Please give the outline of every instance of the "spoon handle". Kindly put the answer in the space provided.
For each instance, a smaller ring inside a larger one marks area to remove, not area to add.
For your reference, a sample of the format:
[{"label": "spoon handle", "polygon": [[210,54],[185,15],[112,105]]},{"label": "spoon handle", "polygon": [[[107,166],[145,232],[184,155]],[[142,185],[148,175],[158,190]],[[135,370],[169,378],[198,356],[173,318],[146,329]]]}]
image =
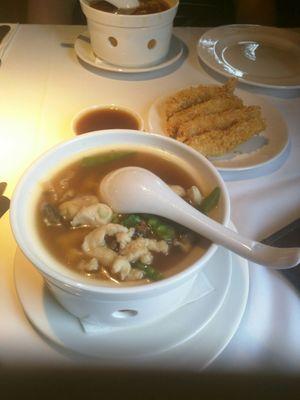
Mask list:
[{"label": "spoon handle", "polygon": [[223,246],[228,249],[253,262],[273,268],[278,269],[286,269],[296,266],[300,260],[300,248],[279,248],[268,246],[242,236],[203,214],[189,204],[172,191],[165,182],[149,171],[142,168],[134,167],[126,167],[114,171],[107,175],[102,181],[100,187],[101,194],[105,201],[116,211],[123,213],[130,213],[134,212],[154,214],[162,216],[181,224],[209,239],[213,242]]},{"label": "spoon handle", "polygon": [[279,248],[268,246],[253,240],[246,238],[239,234],[213,220],[197,210],[181,199],[176,196],[176,202],[170,202],[170,198],[161,206],[160,215],[164,216],[181,224],[202,235],[216,243],[221,245],[247,259],[256,263],[277,269],[285,269],[290,268],[298,264],[300,260],[300,248]]}]

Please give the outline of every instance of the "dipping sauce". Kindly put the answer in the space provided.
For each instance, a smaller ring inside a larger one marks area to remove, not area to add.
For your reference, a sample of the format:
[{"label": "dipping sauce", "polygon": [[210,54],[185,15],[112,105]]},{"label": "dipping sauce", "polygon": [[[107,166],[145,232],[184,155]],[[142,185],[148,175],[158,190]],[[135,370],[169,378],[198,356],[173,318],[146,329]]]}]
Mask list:
[{"label": "dipping sauce", "polygon": [[118,14],[135,15],[140,15],[151,14],[160,12],[165,11],[171,7],[166,0],[139,0],[140,5],[136,8],[128,9],[120,9],[104,0],[99,1],[91,2],[90,6],[97,9],[102,11],[107,12]]},{"label": "dipping sauce", "polygon": [[74,132],[78,135],[93,131],[109,129],[132,129],[137,130],[141,128],[140,123],[134,115],[127,111],[123,109],[116,107],[109,107],[105,108],[98,108],[92,109],[84,113],[75,120],[73,127]]}]

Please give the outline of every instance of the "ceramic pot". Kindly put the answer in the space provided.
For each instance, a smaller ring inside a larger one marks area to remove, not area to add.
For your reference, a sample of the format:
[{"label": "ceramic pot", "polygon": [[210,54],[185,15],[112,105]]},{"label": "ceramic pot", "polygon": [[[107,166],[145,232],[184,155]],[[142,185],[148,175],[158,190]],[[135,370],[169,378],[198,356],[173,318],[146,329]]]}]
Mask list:
[{"label": "ceramic pot", "polygon": [[80,0],[81,8],[87,19],[88,30],[90,35],[91,46],[96,56],[105,61],[112,64],[125,67],[141,67],[159,63],[167,54],[169,49],[173,26],[173,21],[177,11],[179,0],[168,0],[170,7],[168,10],[158,13],[142,15],[124,15],[105,12],[91,7],[89,0]]}]

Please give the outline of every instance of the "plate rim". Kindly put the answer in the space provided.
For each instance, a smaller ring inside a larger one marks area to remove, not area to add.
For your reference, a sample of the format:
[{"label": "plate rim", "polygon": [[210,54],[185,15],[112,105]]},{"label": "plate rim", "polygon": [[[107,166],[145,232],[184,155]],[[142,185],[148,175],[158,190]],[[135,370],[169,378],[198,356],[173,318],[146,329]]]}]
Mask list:
[{"label": "plate rim", "polygon": [[[233,76],[241,82],[252,86],[272,89],[285,90],[300,89],[300,78],[299,83],[290,85],[286,85],[261,83],[253,80],[249,80],[245,78],[236,76],[231,74],[222,68],[219,63],[217,63],[214,56],[210,55],[206,47],[202,45],[202,41],[206,39],[209,34],[226,29],[229,29],[235,27],[247,28],[248,27],[254,27],[261,28],[267,30],[274,30],[287,32],[288,34],[295,35],[299,35],[300,40],[300,34],[295,31],[283,28],[267,26],[260,25],[254,24],[232,24],[228,25],[222,25],[209,29],[203,33],[197,41],[197,54],[199,58],[203,63],[216,72],[224,76],[229,77],[233,77]],[[212,46],[215,47],[216,43]]]},{"label": "plate rim", "polygon": [[[54,311],[59,319],[66,317],[75,326],[71,329],[76,329],[76,335],[89,341],[89,333],[84,333],[78,319],[63,308],[53,296],[47,287],[45,292],[45,284],[42,276],[26,258],[19,248],[17,248],[14,260],[14,278],[17,294],[22,307],[27,318],[36,331],[56,345],[68,350],[72,351],[76,354],[86,355],[87,357],[97,359],[104,359],[108,356],[98,354],[96,355],[87,354],[83,349],[76,349],[72,346],[64,345],[58,333],[57,335],[48,319],[45,303],[49,302],[50,308],[54,307]],[[174,340],[166,346],[155,349],[150,347],[147,351],[137,354],[131,355],[127,355],[126,358],[131,360],[138,359],[149,356],[157,356],[187,342],[205,328],[220,310],[226,298],[231,284],[232,270],[232,257],[230,252],[221,248],[218,252],[218,258],[223,257],[226,251],[227,266],[223,274],[226,277],[222,288],[219,284],[220,293],[215,300],[209,315],[207,315],[198,323],[196,327],[188,332],[183,332],[180,338]],[[128,334],[131,332],[143,330],[150,326],[151,329],[156,329],[161,320],[173,318],[171,317],[176,314],[177,310],[168,315],[149,324],[145,324],[134,326],[114,329],[112,332],[115,336],[123,333]],[[28,287],[35,287],[38,293],[34,295],[36,300],[33,307],[28,300],[24,298],[26,291],[28,294]],[[95,333],[92,337],[92,341],[97,340],[101,340],[102,335],[110,335],[110,331],[104,330],[103,332]],[[22,270],[26,271],[26,276],[30,276],[33,283],[27,283],[22,278],[23,274]],[[193,301],[182,306],[188,308],[193,307],[195,302]],[[201,278],[202,268],[196,279]],[[114,355],[111,360],[121,359]],[[213,288],[212,293],[208,293],[207,296],[212,295],[216,288]],[[207,267],[211,267],[211,262],[209,262]],[[216,270],[212,273],[216,276]],[[195,301],[201,301],[201,297],[200,299]],[[37,312],[38,315],[33,314]]]},{"label": "plate rim", "polygon": [[156,64],[149,66],[135,68],[133,67],[124,67],[111,64],[101,59],[95,55],[95,60],[100,60],[101,64],[94,62],[84,55],[80,48],[79,49],[80,36],[85,36],[91,38],[87,29],[77,35],[74,44],[74,49],[76,54],[81,60],[95,68],[102,70],[111,72],[131,74],[138,73],[143,73],[156,71],[167,67],[178,61],[183,54],[184,46],[182,40],[176,35],[172,32],[171,40],[178,42],[179,49],[176,55],[168,60],[164,61],[166,57],[160,62]]},{"label": "plate rim", "polygon": [[[231,273],[231,277],[235,280],[235,285],[239,281],[238,289],[239,291],[239,302],[236,301],[237,293],[233,290],[229,290],[233,288],[233,283],[230,279],[227,290],[221,305],[218,310],[205,326],[187,340],[156,354],[152,357],[148,355],[135,360],[142,363],[148,361],[144,368],[151,367],[155,361],[156,357],[164,357],[162,361],[167,363],[168,367],[173,368],[173,363],[169,361],[168,356],[171,355],[176,361],[177,357],[176,351],[180,353],[185,352],[184,346],[190,346],[190,360],[196,370],[200,371],[204,369],[214,361],[223,351],[232,339],[239,327],[245,312],[248,301],[250,284],[249,262],[236,254],[229,252],[229,256],[235,258],[235,262],[231,269],[238,266],[238,270]],[[231,305],[228,306],[231,300],[237,308],[228,330],[225,335],[217,330],[217,335],[222,336],[217,338],[217,343],[213,344],[213,350],[209,349],[209,354],[206,353],[205,360],[199,359],[198,353],[193,344],[194,340],[198,341],[197,345],[199,346],[199,341],[198,335],[208,335],[206,331],[210,324],[220,324],[221,313],[224,305],[228,307],[232,310]],[[54,341],[41,330],[36,325],[27,314],[20,297],[19,291],[17,290],[18,299],[22,305],[23,311],[31,324],[48,344],[54,344],[54,348],[61,349],[66,356],[72,350],[61,342]],[[123,359],[118,361],[118,366],[124,365],[131,366],[130,362],[135,359]],[[93,360],[104,364],[108,361],[103,357],[100,356]],[[14,280],[15,286],[17,289],[16,271],[14,267]],[[89,355],[86,361],[91,363],[93,359]],[[237,230],[231,221],[230,226],[233,230]],[[111,360],[115,366],[116,359]],[[79,356],[84,354],[76,352]]]}]

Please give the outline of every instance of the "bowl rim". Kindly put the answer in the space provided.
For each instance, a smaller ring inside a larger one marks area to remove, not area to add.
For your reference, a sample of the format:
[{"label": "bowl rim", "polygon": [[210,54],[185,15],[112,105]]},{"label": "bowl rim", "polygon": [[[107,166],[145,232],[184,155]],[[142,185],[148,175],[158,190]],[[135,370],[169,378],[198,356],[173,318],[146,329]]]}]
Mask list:
[{"label": "bowl rim", "polygon": [[85,0],[80,0],[81,8],[87,19],[88,25],[93,24],[107,26],[111,28],[133,29],[138,29],[145,28],[153,30],[160,26],[166,29],[172,26],[179,4],[179,0],[171,0],[176,2],[171,7],[164,11],[150,14],[131,15],[123,14],[116,14],[102,11],[93,7]]},{"label": "bowl rim", "polygon": [[[101,14],[108,15],[106,14],[113,15],[117,18],[121,17],[129,17],[136,20],[139,19],[146,18],[150,16],[163,15],[170,12],[170,10],[172,10],[177,7],[178,7],[180,0],[174,0],[174,4],[172,5],[166,10],[160,12],[148,14],[137,14],[133,15],[127,14],[115,14],[92,7],[89,0],[80,0],[80,3],[84,5],[83,6],[96,13]],[[169,4],[169,0],[165,0],[168,2]]]},{"label": "bowl rim", "polygon": [[[26,191],[26,182],[30,176],[47,158],[69,146],[84,141],[92,140],[92,138],[107,136],[110,140],[110,144],[113,144],[114,135],[119,135],[123,138],[130,137],[137,139],[137,145],[140,137],[150,136],[153,140],[152,148],[160,148],[156,141],[163,143],[169,143],[182,149],[197,158],[209,168],[213,173],[220,186],[223,197],[224,209],[224,215],[222,215],[222,224],[226,226],[230,221],[230,201],[229,194],[224,181],[221,175],[210,161],[191,147],[172,138],[157,134],[135,130],[123,129],[113,129],[96,131],[76,136],[70,139],[65,140],[53,146],[44,152],[34,161],[29,165],[20,178],[16,186],[11,199],[10,215],[10,223],[15,240],[27,258],[33,263],[34,267],[52,282],[54,281],[59,287],[63,286],[65,290],[73,292],[74,290],[86,292],[90,294],[98,294],[125,295],[142,293],[146,294],[155,291],[160,291],[171,287],[178,286],[192,276],[213,256],[218,247],[215,243],[211,243],[203,255],[192,264],[181,271],[162,280],[143,285],[137,285],[120,287],[95,285],[90,284],[85,280],[80,282],[80,274],[77,280],[70,276],[65,275],[64,271],[60,272],[56,271],[44,263],[40,256],[40,253],[27,247],[20,228],[19,209],[18,205],[22,196],[22,192]],[[77,150],[73,155],[80,153]],[[58,262],[59,265],[64,266]]]},{"label": "bowl rim", "polygon": [[[116,109],[122,110],[133,116],[137,121],[139,126],[137,130],[142,131],[145,129],[145,124],[144,120],[140,114],[136,111],[129,107],[121,104],[111,103],[109,104],[93,104],[89,106],[83,108],[78,112],[74,115],[71,121],[71,128],[73,133],[78,136],[96,131],[88,131],[90,132],[77,133],[75,127],[76,129],[76,124],[80,118],[81,118],[85,115],[94,110]],[[108,130],[109,129],[99,129],[97,131],[101,131]],[[109,128],[112,129],[114,128]]]}]

